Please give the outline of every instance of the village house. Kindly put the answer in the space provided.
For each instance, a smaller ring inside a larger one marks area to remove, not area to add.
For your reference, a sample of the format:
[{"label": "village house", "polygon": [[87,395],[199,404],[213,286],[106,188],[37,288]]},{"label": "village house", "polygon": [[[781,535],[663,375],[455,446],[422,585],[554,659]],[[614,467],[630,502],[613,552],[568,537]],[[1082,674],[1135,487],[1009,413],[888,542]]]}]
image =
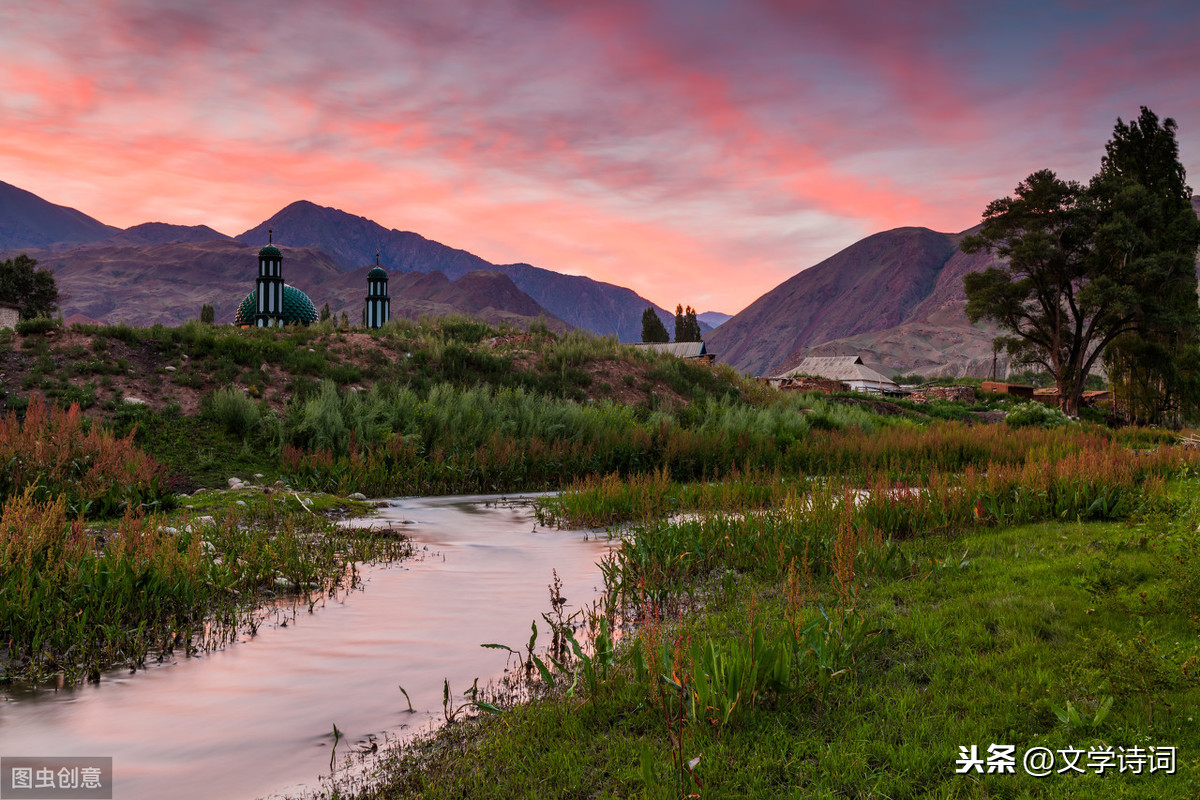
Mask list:
[{"label": "village house", "polygon": [[696,342],[646,343],[636,343],[632,346],[660,352],[664,352],[685,360],[697,360],[707,364],[715,363],[715,355],[708,353],[704,341]]},{"label": "village house", "polygon": [[769,378],[771,385],[781,387],[801,376],[811,376],[842,383],[851,391],[875,394],[902,394],[900,387],[888,378],[865,365],[859,356],[835,356],[831,357],[807,357],[797,367]]}]

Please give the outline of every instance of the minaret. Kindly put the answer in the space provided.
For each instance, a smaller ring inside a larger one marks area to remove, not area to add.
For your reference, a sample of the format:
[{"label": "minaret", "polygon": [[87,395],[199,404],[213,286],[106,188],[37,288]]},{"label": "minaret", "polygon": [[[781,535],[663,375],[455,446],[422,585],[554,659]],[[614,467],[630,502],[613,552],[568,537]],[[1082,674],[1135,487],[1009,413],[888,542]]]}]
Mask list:
[{"label": "minaret", "polygon": [[379,266],[379,254],[377,250],[376,259],[376,266],[367,274],[368,286],[368,294],[366,298],[365,317],[365,323],[368,328],[379,328],[390,319],[390,301],[387,288],[388,278],[387,272]]},{"label": "minaret", "polygon": [[269,244],[261,249],[258,254],[259,262],[259,270],[256,282],[257,297],[254,320],[255,327],[283,326],[283,307],[284,283],[281,273],[282,252],[273,243],[273,229],[269,229]]}]

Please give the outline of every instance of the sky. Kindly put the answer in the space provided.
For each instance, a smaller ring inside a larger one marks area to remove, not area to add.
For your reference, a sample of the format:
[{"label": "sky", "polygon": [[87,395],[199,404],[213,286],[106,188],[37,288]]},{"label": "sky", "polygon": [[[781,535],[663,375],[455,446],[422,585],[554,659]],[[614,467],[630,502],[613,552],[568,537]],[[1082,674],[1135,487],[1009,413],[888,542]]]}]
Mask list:
[{"label": "sky", "polygon": [[236,236],[298,199],[331,206],[474,253],[494,263],[521,262],[626,286],[664,307],[736,312],[781,282],[872,233],[908,225],[955,233],[977,224],[985,206],[1040,168],[1083,182],[1096,172],[1116,120],[1136,118],[1141,105],[1177,121],[1181,158],[1194,186],[1200,185],[1200,5],[1193,2],[944,2],[753,0],[237,0],[0,0],[0,179],[121,228],[150,221],[209,226]]}]

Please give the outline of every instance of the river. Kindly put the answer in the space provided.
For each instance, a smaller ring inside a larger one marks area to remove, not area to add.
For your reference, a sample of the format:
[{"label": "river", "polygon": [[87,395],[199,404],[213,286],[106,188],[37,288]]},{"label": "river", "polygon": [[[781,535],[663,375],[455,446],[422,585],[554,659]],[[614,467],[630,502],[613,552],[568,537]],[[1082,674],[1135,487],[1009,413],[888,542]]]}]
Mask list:
[{"label": "river", "polygon": [[[416,558],[392,564],[362,566],[363,588],[337,595],[314,608],[273,615],[257,632],[220,651],[193,658],[177,657],[134,674],[123,668],[105,674],[99,684],[32,693],[0,687],[0,754],[7,756],[112,756],[115,798],[256,798],[313,789],[328,771],[335,723],[344,736],[338,744],[338,758],[372,736],[379,740],[426,730],[442,715],[443,679],[460,695],[478,676],[481,685],[503,673],[507,655],[479,645],[493,641],[519,648],[529,639],[530,623],[550,608],[548,586],[556,569],[571,611],[598,597],[602,577],[596,565],[611,544],[601,535],[537,528],[530,504],[496,496],[392,499],[371,522],[404,529],[419,552]],[[403,684],[417,713],[410,713],[399,686]]]}]

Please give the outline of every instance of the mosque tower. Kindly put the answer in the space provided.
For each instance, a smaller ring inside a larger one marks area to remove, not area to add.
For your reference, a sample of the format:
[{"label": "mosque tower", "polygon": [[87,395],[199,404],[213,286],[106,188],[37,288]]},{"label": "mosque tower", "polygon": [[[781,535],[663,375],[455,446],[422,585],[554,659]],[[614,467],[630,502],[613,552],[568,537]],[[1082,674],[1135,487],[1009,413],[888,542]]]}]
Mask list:
[{"label": "mosque tower", "polygon": [[273,230],[269,228],[269,243],[258,252],[259,271],[256,283],[256,292],[257,296],[254,320],[255,327],[269,327],[282,326],[284,322],[284,283],[281,273],[282,252],[272,244]]},{"label": "mosque tower", "polygon": [[390,300],[388,296],[388,273],[379,266],[379,253],[377,250],[376,265],[367,275],[368,287],[368,293],[366,297],[365,321],[366,327],[375,329],[379,328],[390,319]]}]

